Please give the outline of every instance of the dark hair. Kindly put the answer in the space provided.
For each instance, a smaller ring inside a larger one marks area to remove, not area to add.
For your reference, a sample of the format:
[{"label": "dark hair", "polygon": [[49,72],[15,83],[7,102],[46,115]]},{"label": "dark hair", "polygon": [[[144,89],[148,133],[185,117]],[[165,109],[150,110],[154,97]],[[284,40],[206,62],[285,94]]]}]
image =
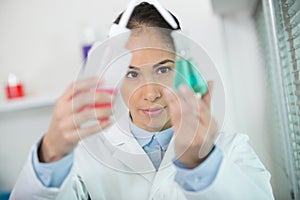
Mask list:
[{"label": "dark hair", "polygon": [[[132,29],[146,27],[156,27],[169,29],[174,30],[182,29],[180,27],[180,25],[178,20],[171,12],[167,11],[171,14],[178,26],[178,28],[176,29],[172,28],[169,24],[161,15],[153,5],[146,2],[142,2],[135,7],[127,25],[127,28]],[[114,23],[118,24],[123,13],[123,11],[117,18],[114,22]]]}]

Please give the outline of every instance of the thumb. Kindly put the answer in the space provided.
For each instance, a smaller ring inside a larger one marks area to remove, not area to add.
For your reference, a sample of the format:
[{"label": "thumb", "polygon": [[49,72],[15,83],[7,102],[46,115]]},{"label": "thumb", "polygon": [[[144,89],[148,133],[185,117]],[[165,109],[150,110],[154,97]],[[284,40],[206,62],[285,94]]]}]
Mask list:
[{"label": "thumb", "polygon": [[179,96],[178,95],[173,89],[169,88],[165,88],[164,91],[164,92],[166,103],[169,109],[171,120],[172,124],[174,125],[178,123],[178,119],[180,122],[181,112],[179,100]]},{"label": "thumb", "polygon": [[202,96],[202,100],[206,103],[209,108],[210,108],[211,104],[211,98],[214,85],[214,82],[212,81],[208,81],[207,84],[208,85],[208,89],[207,93]]}]

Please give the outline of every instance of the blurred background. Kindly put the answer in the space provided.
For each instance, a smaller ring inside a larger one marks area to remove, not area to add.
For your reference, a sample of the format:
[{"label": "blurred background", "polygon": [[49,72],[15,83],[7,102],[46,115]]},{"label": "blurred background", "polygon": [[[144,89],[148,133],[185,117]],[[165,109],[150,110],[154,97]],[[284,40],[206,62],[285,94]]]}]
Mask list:
[{"label": "blurred background", "polygon": [[[299,79],[298,72],[300,60],[300,0],[187,0],[183,1],[159,0],[163,5],[177,16],[184,31],[195,41],[203,47],[214,62],[223,80],[226,98],[221,100],[226,102],[226,113],[224,125],[219,125],[223,131],[244,133],[250,136],[250,143],[272,175],[272,186],[276,199],[299,199],[299,160],[300,154],[299,115],[298,111]],[[78,75],[87,48],[96,40],[104,40],[114,19],[125,9],[128,1],[122,0],[107,1],[101,0],[50,0],[39,1],[35,0],[0,0],[0,139],[0,192],[3,199],[9,194],[28,155],[31,146],[47,130],[55,100]],[[18,95],[22,96],[22,88],[24,97],[20,98],[7,97],[7,87],[17,87]]]}]

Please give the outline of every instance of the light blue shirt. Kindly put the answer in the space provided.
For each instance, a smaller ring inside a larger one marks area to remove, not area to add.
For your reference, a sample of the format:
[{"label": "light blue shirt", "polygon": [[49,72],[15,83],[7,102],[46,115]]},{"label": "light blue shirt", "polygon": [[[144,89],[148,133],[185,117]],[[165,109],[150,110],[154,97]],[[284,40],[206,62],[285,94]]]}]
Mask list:
[{"label": "light blue shirt", "polygon": [[[204,189],[210,185],[214,180],[217,174],[223,158],[222,152],[221,152],[216,145],[214,149],[210,154],[206,160],[194,169],[188,169],[181,163],[177,160],[173,160],[177,171],[175,177],[175,181],[184,189],[190,191],[199,191]],[[38,159],[37,150],[40,143],[38,141],[33,151],[32,161],[34,170],[37,176],[44,186],[49,187],[60,187],[64,180],[67,176],[72,166],[74,157],[73,152],[67,155],[60,160],[52,163],[41,163]],[[168,145],[173,135],[173,127],[160,132],[150,132],[138,127],[131,122],[130,127],[133,134],[139,143],[145,151],[151,160],[155,168],[158,169],[165,152],[166,152]]]},{"label": "light blue shirt", "polygon": [[32,160],[34,170],[37,176],[44,186],[49,187],[60,187],[62,183],[68,175],[73,163],[74,155],[73,151],[61,159],[55,162],[47,163],[43,163],[39,161],[38,156],[38,148],[40,145],[41,140],[34,146]]},{"label": "light blue shirt", "polygon": [[150,132],[138,127],[131,120],[130,123],[130,128],[135,138],[147,154],[152,162],[157,171],[164,155],[166,151],[170,141],[173,135],[173,127],[167,129],[160,132]]}]

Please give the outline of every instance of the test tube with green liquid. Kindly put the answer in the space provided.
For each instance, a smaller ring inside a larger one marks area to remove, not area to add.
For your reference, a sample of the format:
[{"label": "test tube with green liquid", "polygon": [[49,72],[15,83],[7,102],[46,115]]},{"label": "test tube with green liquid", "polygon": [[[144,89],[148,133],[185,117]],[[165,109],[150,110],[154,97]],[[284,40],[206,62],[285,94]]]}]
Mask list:
[{"label": "test tube with green liquid", "polygon": [[200,73],[193,64],[191,59],[177,59],[176,62],[175,71],[175,75],[173,85],[176,90],[178,90],[178,87],[182,84],[186,85],[192,88],[195,93],[200,96],[205,94],[208,90],[207,84]]}]

